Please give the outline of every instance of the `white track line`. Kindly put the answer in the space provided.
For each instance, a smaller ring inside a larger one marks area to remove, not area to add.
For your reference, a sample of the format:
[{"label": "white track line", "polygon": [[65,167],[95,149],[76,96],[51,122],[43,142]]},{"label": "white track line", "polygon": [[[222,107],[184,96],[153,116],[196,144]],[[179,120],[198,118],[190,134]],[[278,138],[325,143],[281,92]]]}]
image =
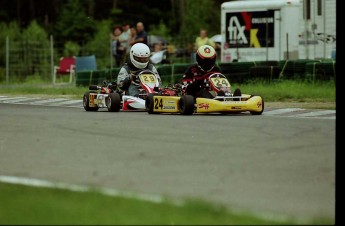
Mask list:
[{"label": "white track line", "polygon": [[[54,183],[49,181],[37,179],[11,176],[6,176],[0,175],[0,182],[14,184],[24,185],[37,187],[54,188],[67,190],[71,191],[82,192],[94,191],[95,189],[92,187],[80,185],[76,185],[63,183]],[[161,203],[165,200],[162,197],[158,195],[146,194],[142,194],[125,191],[118,190],[109,188],[101,188],[97,189],[101,194],[118,197],[134,198],[140,200],[152,202],[157,203]]]},{"label": "white track line", "polygon": [[68,100],[70,101],[66,101],[59,103],[62,105],[64,105],[77,104],[77,103],[81,105],[79,106],[82,106],[83,102],[82,100]]},{"label": "white track line", "polygon": [[27,103],[30,104],[37,105],[46,104],[54,103],[57,102],[66,101],[69,99],[61,98],[55,98],[53,99],[47,99],[41,100],[30,102]]},{"label": "white track line", "polygon": [[296,111],[302,111],[306,109],[298,108],[283,108],[285,109],[280,109],[268,111],[266,113],[264,110],[263,114],[266,115],[276,115],[281,114],[288,113]]},{"label": "white track line", "polygon": [[334,110],[323,110],[319,111],[316,111],[304,113],[302,113],[295,116],[302,117],[309,117],[320,116],[325,115],[334,114],[337,112]]},{"label": "white track line", "polygon": [[1,96],[0,99],[0,101],[4,101],[18,99],[28,98],[26,97],[9,97]]},{"label": "white track line", "polygon": [[34,98],[20,97],[14,97],[16,98],[12,98],[2,99],[0,100],[2,104],[3,103],[16,103],[30,100],[34,100],[38,98]]}]

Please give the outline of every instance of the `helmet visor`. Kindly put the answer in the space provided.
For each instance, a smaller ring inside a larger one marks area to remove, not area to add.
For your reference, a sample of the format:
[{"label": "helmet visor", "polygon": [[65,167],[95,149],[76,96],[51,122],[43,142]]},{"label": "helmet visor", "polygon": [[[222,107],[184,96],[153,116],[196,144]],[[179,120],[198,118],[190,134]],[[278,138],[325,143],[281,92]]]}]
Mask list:
[{"label": "helmet visor", "polygon": [[213,69],[213,68],[215,65],[215,58],[211,59],[199,59],[198,62],[197,62],[200,67],[205,71],[209,71],[209,70]]},{"label": "helmet visor", "polygon": [[141,63],[147,63],[149,61],[149,57],[143,57],[133,56],[134,60]]}]

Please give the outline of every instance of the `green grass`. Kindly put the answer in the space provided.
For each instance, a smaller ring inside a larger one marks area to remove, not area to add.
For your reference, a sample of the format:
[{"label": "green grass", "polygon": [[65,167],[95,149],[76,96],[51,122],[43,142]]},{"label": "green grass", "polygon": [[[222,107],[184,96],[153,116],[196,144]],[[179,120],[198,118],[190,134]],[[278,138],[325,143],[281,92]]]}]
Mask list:
[{"label": "green grass", "polygon": [[321,81],[314,83],[308,82],[304,82],[293,80],[281,80],[274,82],[270,83],[260,82],[254,82],[246,84],[232,84],[233,89],[239,87],[243,93],[254,94],[258,94],[263,97],[265,101],[275,102],[276,101],[286,101],[309,102],[336,102],[336,90],[335,81]]},{"label": "green grass", "polygon": [[0,94],[3,95],[37,95],[60,96],[65,96],[74,99],[80,99],[82,98],[84,93],[88,90],[88,87],[77,87],[70,85],[53,85],[41,84],[37,85],[25,84],[17,84],[13,85],[9,85],[5,86],[5,85],[0,86]]},{"label": "green grass", "polygon": [[[187,200],[182,206],[178,206],[169,201],[163,201],[163,203],[154,203],[130,198],[107,196],[95,190],[86,192],[75,192],[54,188],[42,188],[0,183],[0,225],[22,224],[29,225],[49,224],[58,225],[62,224],[73,225],[139,225],[238,225],[286,225],[299,224],[295,219],[281,221],[265,219],[251,214],[245,214],[233,213],[224,207],[215,205],[197,200]],[[332,224],[332,219],[313,219],[307,224],[317,225]]]}]

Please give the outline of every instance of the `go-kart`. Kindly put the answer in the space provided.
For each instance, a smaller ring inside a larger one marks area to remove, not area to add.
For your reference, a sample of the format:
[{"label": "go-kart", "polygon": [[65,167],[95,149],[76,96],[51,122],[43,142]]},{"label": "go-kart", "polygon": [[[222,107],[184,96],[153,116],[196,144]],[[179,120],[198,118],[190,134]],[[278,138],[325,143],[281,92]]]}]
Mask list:
[{"label": "go-kart", "polygon": [[[213,94],[214,98],[203,98],[199,97],[191,99],[190,97],[183,92],[181,98],[174,98],[156,95],[149,95],[146,101],[146,105],[148,113],[179,113],[184,112],[185,114],[202,113],[228,113],[245,112],[249,111],[253,115],[261,115],[264,110],[264,101],[262,97],[257,95],[243,94],[237,88],[233,94],[232,92],[230,83],[223,73],[212,73],[205,78],[204,83],[204,89]],[[191,107],[191,102],[193,103],[193,107]]]},{"label": "go-kart", "polygon": [[[152,71],[148,70],[144,70],[136,75],[131,75],[130,83],[135,83],[140,85],[139,92],[138,96],[131,96],[126,93],[119,90],[116,82],[103,81],[102,86],[94,85],[89,86],[89,91],[84,94],[83,99],[83,106],[86,111],[98,111],[99,108],[107,108],[109,112],[128,111],[147,111],[146,102],[147,98],[156,95],[163,96],[167,98],[175,98],[180,99],[180,94],[181,90],[180,87],[176,87],[171,85],[163,88],[159,86],[159,81],[156,75]],[[178,102],[178,99],[173,101]]]},{"label": "go-kart", "polygon": [[121,106],[121,99],[120,95],[117,91],[117,86],[116,82],[110,82],[106,80],[104,80],[101,86],[97,85],[90,85],[89,87],[89,91],[85,92],[83,96],[83,106],[86,111],[98,111],[100,107],[101,108],[106,108],[111,112],[117,112],[120,110]]}]

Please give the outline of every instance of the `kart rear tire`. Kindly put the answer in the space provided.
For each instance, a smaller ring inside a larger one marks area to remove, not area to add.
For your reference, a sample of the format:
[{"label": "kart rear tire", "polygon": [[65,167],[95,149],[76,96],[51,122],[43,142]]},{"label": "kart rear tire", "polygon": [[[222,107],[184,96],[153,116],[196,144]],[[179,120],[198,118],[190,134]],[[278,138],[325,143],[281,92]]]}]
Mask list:
[{"label": "kart rear tire", "polygon": [[146,111],[150,114],[155,114],[154,109],[154,96],[158,95],[155,93],[149,93],[148,92],[147,97],[145,101],[145,105]]},{"label": "kart rear tire", "polygon": [[[233,96],[240,96],[241,97],[242,96],[241,91],[239,88],[236,88],[233,94]],[[232,100],[236,101],[240,101],[240,98],[235,98]]]},{"label": "kart rear tire", "polygon": [[109,112],[119,112],[121,107],[121,99],[119,94],[117,93],[110,93],[107,98],[107,102],[106,104]]},{"label": "kart rear tire", "polygon": [[98,111],[99,107],[98,106],[94,107],[90,107],[89,104],[90,99],[89,98],[90,93],[97,93],[95,92],[85,92],[83,98],[83,106],[86,111]]},{"label": "kart rear tire", "polygon": [[262,102],[262,110],[259,112],[254,111],[250,111],[250,114],[253,115],[261,115],[263,113],[264,109],[264,101],[262,97],[261,96]]},{"label": "kart rear tire", "polygon": [[182,95],[179,102],[180,112],[183,115],[190,115],[194,113],[195,108],[194,101],[194,97],[190,95]]}]

